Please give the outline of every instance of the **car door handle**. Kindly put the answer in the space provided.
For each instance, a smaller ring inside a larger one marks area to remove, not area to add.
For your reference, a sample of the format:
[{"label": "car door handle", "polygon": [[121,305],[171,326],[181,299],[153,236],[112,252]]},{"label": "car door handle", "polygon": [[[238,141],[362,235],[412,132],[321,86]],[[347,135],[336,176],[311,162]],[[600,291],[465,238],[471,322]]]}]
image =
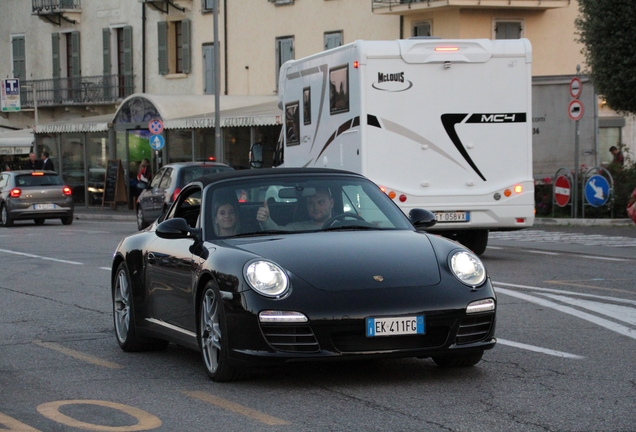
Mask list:
[{"label": "car door handle", "polygon": [[155,255],[152,253],[148,253],[147,258],[148,263],[154,265],[155,263]]}]

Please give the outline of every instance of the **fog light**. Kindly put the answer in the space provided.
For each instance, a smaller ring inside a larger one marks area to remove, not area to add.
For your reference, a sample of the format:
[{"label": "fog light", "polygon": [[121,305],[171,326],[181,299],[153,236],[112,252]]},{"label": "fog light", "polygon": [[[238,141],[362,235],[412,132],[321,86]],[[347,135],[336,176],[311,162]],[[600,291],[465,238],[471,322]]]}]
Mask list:
[{"label": "fog light", "polygon": [[495,311],[495,303],[493,299],[483,299],[485,300],[480,300],[472,302],[467,306],[466,313],[471,314],[491,311]]},{"label": "fog light", "polygon": [[259,318],[260,322],[265,323],[295,323],[308,322],[308,318],[303,314],[298,312],[290,311],[284,311],[266,310],[259,313]]}]

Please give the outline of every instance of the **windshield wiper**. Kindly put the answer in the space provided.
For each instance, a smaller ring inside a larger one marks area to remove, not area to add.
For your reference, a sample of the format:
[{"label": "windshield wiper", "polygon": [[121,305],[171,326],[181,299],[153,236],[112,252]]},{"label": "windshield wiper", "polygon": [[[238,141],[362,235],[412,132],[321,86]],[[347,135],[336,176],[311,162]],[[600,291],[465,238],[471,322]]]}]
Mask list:
[{"label": "windshield wiper", "polygon": [[320,230],[323,231],[330,231],[351,230],[380,230],[384,229],[379,227],[368,225],[346,225],[342,226],[334,226]]},{"label": "windshield wiper", "polygon": [[237,238],[241,237],[254,236],[268,235],[275,234],[286,234],[293,233],[296,231],[278,230],[261,230],[263,231],[258,230],[260,231],[255,231],[238,234],[233,236],[232,238]]}]

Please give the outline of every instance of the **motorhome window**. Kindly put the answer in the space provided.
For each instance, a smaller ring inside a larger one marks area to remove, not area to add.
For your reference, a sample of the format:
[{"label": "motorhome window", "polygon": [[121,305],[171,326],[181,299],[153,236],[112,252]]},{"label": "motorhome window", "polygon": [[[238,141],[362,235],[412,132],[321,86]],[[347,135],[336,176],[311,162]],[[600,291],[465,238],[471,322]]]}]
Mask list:
[{"label": "motorhome window", "polygon": [[299,101],[294,101],[286,104],[285,109],[285,124],[286,142],[288,146],[293,145],[298,145],[300,142],[300,131],[299,124],[300,120],[299,107]]},{"label": "motorhome window", "polygon": [[336,114],[350,111],[349,110],[349,96],[348,73],[348,65],[343,66],[331,69],[329,73],[330,87],[330,114]]},{"label": "motorhome window", "polygon": [[311,88],[306,86],[303,90],[303,119],[304,125],[311,125]]}]

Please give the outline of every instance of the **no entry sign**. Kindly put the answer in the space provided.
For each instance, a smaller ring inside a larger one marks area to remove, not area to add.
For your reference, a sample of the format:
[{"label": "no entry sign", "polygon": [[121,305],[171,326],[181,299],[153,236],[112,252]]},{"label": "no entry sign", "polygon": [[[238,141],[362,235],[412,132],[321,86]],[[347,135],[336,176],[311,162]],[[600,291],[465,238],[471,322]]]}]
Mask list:
[{"label": "no entry sign", "polygon": [[570,199],[571,187],[569,179],[565,176],[560,176],[556,178],[554,189],[555,199],[557,203],[560,207],[564,207],[568,204]]}]

